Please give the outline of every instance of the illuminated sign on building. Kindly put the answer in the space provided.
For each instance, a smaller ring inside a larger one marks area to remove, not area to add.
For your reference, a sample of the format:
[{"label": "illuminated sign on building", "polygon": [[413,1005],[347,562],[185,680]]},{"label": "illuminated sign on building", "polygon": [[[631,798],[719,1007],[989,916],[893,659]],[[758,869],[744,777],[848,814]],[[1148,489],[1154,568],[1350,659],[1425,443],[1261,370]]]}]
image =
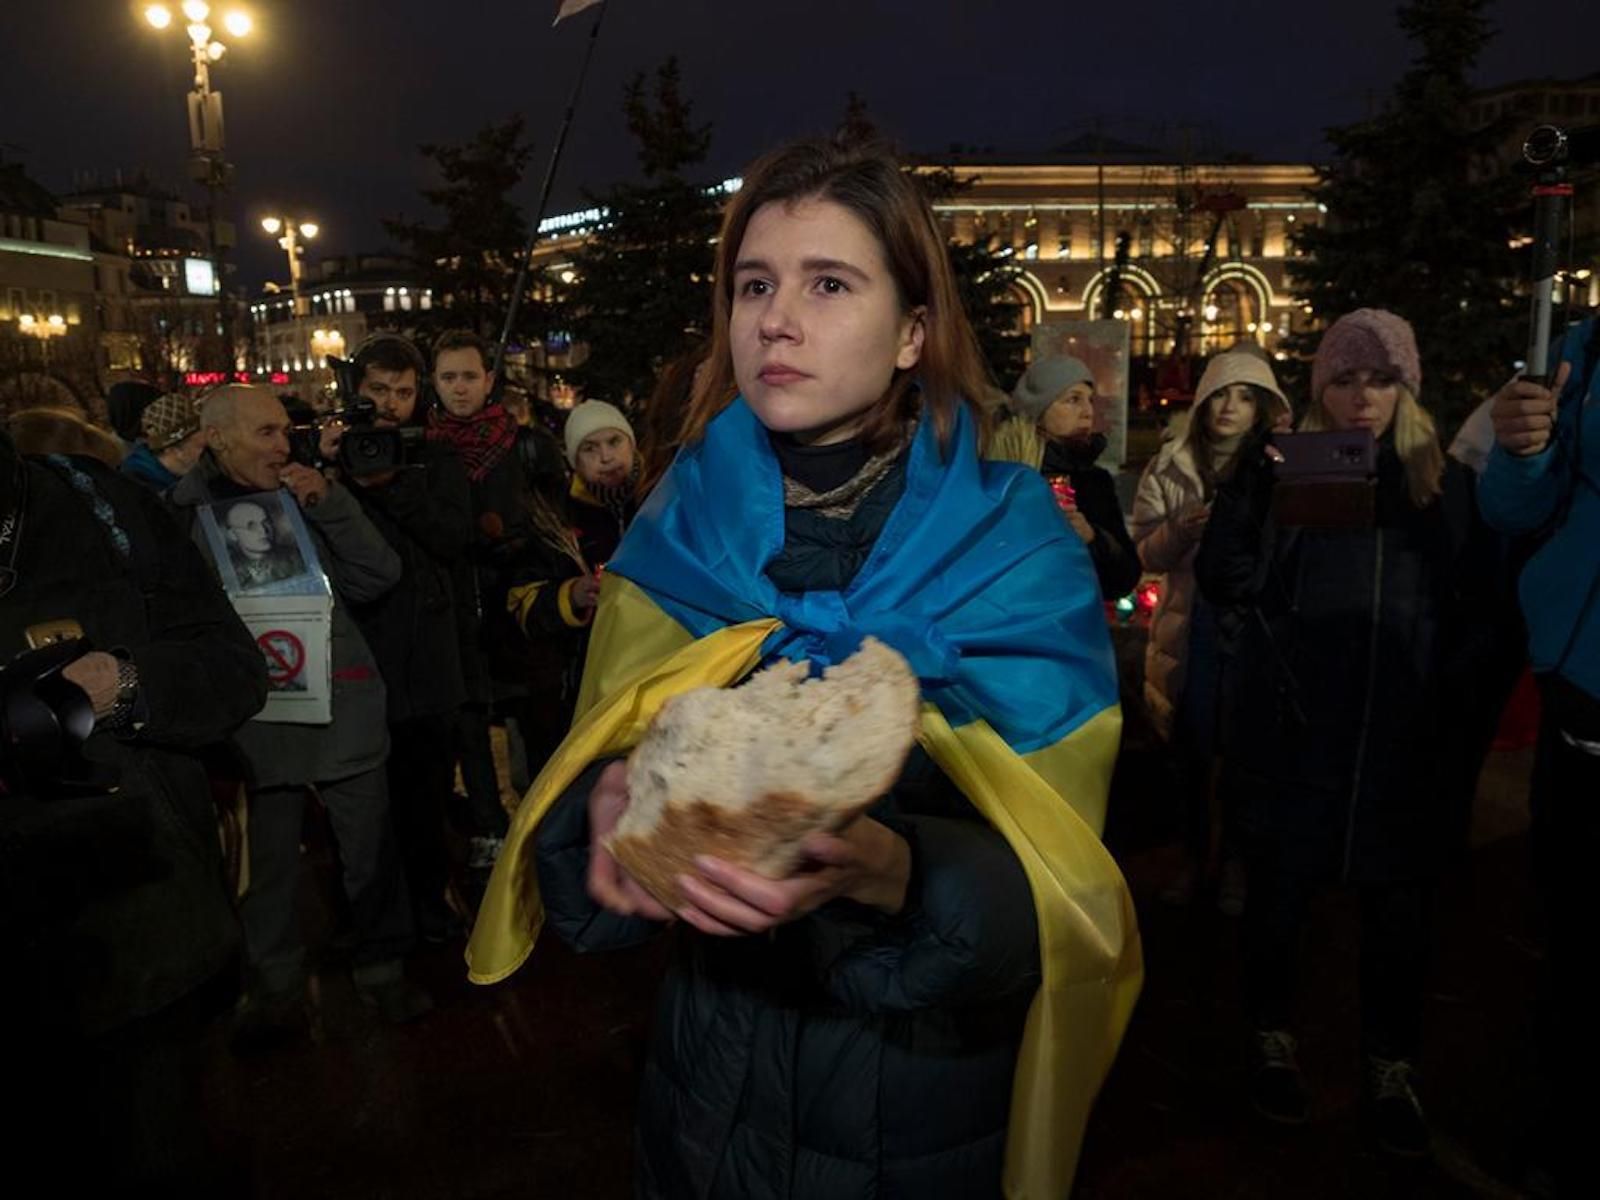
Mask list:
[{"label": "illuminated sign on building", "polygon": [[212,372],[189,372],[184,375],[184,384],[189,387],[201,388],[218,386],[228,383],[268,383],[274,385],[286,385],[291,382],[288,374],[280,371],[267,373],[231,372],[210,371]]},{"label": "illuminated sign on building", "polygon": [[186,291],[191,295],[212,296],[217,294],[217,282],[213,263],[208,260],[190,257],[184,259],[184,274]]}]

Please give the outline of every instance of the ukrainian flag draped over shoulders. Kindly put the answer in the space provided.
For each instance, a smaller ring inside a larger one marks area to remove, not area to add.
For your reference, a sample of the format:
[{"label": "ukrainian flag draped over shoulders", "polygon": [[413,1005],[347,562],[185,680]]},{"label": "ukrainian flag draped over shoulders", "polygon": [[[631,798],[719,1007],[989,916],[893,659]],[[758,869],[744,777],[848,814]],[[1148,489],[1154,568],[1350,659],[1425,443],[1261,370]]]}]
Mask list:
[{"label": "ukrainian flag draped over shoulders", "polygon": [[858,575],[843,592],[782,593],[764,574],[784,540],[783,478],[765,430],[742,399],[736,399],[679,458],[643,509],[608,567],[574,727],[519,809],[468,946],[469,973],[477,983],[501,980],[527,959],[540,925],[532,836],[545,811],[593,760],[632,748],[666,698],[692,687],[729,685],[778,656],[829,665],[852,654],[864,636],[875,636],[904,654],[919,677],[926,702],[920,740],[930,756],[1006,839],[1028,873],[1038,917],[1043,982],[1030,1011],[1014,1084],[1005,1184],[1007,1197],[1058,1200],[1068,1193],[1089,1108],[1111,1063],[1136,998],[1142,973],[1138,930],[1123,878],[1099,838],[1120,731],[1115,668],[1093,567],[1035,471],[979,460],[973,423],[962,405],[948,447],[942,447],[930,420],[923,420],[909,448],[904,492]]}]

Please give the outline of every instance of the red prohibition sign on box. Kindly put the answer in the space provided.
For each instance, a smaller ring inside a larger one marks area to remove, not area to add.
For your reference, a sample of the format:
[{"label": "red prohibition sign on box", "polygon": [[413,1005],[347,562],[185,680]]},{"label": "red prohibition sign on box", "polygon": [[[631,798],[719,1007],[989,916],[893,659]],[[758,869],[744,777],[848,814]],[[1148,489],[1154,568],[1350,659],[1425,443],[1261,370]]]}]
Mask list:
[{"label": "red prohibition sign on box", "polygon": [[267,672],[270,683],[281,685],[287,683],[300,674],[305,665],[305,652],[303,643],[296,635],[286,630],[269,630],[259,635],[257,642],[267,661]]}]

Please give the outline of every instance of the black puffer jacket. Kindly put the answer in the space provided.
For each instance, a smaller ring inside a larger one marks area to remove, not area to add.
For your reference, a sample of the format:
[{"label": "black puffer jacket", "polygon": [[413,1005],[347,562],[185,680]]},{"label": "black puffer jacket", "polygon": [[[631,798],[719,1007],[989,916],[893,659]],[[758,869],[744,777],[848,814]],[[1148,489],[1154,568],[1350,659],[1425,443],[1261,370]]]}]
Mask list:
[{"label": "black puffer jacket", "polygon": [[436,443],[423,443],[420,464],[400,472],[382,485],[366,486],[353,479],[348,486],[370,520],[402,560],[400,583],[374,601],[352,606],[352,611],[377,661],[386,686],[390,724],[419,716],[453,712],[465,699],[461,645],[453,578],[465,566],[473,530],[471,495],[465,470],[452,450]]},{"label": "black puffer jacket", "polygon": [[1493,542],[1478,515],[1469,471],[1448,459],[1441,497],[1420,511],[1409,498],[1402,462],[1387,439],[1380,443],[1375,528],[1339,530],[1277,528],[1271,516],[1272,470],[1258,442],[1241,453],[1240,468],[1219,490],[1196,562],[1197,580],[1206,599],[1218,607],[1229,647],[1229,697],[1224,729],[1227,792],[1246,835],[1266,838],[1303,870],[1361,882],[1424,877],[1438,866],[1469,797],[1439,784],[1460,776],[1445,769],[1460,754],[1468,704],[1490,650],[1497,567]]},{"label": "black puffer jacket", "polygon": [[[870,814],[908,839],[914,864],[906,908],[893,918],[840,900],[765,937],[717,938],[678,928],[677,954],[661,994],[640,1103],[637,1193],[650,1198],[708,1197],[717,1200],[951,1200],[998,1196],[1015,1063],[1028,1007],[1039,983],[1037,928],[1030,887],[1014,852],[919,750],[894,789]],[[585,890],[589,837],[585,800],[603,763],[594,765],[558,803],[540,828],[537,851],[541,895],[555,931],[580,950],[601,950],[645,939],[660,927],[597,909]],[[786,591],[803,582],[791,569],[828,573],[825,559],[855,539],[823,543],[800,530],[791,509],[785,555],[770,573]],[[889,509],[868,497],[860,512]]]},{"label": "black puffer jacket", "polygon": [[[0,473],[25,473],[27,501],[11,588],[0,605],[0,663],[27,649],[26,630],[45,621],[76,620],[95,649],[125,652],[137,669],[141,689],[136,731],[93,733],[85,755],[121,774],[119,792],[66,796],[0,795],[0,951],[8,981],[0,993],[0,1030],[33,1039],[101,1033],[175,1003],[227,967],[238,948],[238,933],[222,871],[216,816],[199,750],[225,737],[259,710],[267,697],[264,661],[198,552],[151,492],[87,459],[73,459],[71,471],[10,458],[8,439],[0,435]],[[16,496],[9,479],[0,481],[0,501]],[[12,515],[7,503],[0,502],[0,524]],[[128,539],[122,552],[112,524]]]}]

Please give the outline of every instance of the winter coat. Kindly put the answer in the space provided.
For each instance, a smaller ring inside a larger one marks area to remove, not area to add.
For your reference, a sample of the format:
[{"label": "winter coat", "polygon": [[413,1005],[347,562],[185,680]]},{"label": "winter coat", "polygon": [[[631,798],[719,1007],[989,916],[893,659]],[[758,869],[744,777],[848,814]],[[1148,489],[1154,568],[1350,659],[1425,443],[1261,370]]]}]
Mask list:
[{"label": "winter coat", "polygon": [[1485,519],[1506,534],[1534,534],[1553,524],[1542,547],[1535,552],[1520,576],[1520,596],[1529,631],[1529,652],[1535,672],[1556,674],[1589,698],[1591,708],[1600,706],[1600,321],[1591,320],[1571,330],[1562,343],[1559,357],[1573,366],[1561,399],[1556,434],[1544,453],[1516,458],[1497,446],[1490,453],[1481,488]]},{"label": "winter coat", "polygon": [[1103,434],[1072,442],[1044,438],[1031,423],[1022,418],[1013,418],[1003,423],[991,442],[988,453],[990,458],[1023,463],[1041,471],[1045,476],[1067,476],[1074,491],[1076,507],[1096,533],[1088,548],[1105,599],[1112,600],[1125,596],[1136,587],[1141,574],[1139,556],[1128,533],[1112,474],[1094,464],[1107,445]]},{"label": "winter coat", "polygon": [[415,717],[454,712],[466,699],[452,574],[466,561],[473,530],[470,489],[464,468],[452,450],[437,443],[423,443],[419,465],[399,472],[385,485],[366,487],[353,480],[349,489],[370,521],[400,557],[403,572],[396,586],[373,601],[352,605],[351,611],[376,659],[385,683],[390,725]]},{"label": "winter coat", "polygon": [[1185,684],[1191,618],[1198,596],[1193,563],[1200,544],[1199,537],[1183,531],[1176,518],[1205,503],[1204,488],[1188,444],[1181,438],[1165,444],[1140,477],[1129,528],[1144,571],[1163,576],[1160,597],[1151,620],[1146,651],[1143,688],[1146,707],[1155,729],[1165,739],[1171,739],[1175,715]]},{"label": "winter coat", "polygon": [[[261,788],[303,785],[346,778],[379,767],[388,752],[386,687],[373,654],[351,613],[351,606],[374,603],[401,580],[401,559],[362,510],[362,506],[342,484],[332,482],[320,503],[301,511],[332,590],[332,721],[326,725],[250,722],[235,737],[249,764],[252,787]],[[190,523],[191,535],[204,550],[205,539],[194,509],[214,499],[244,492],[224,475],[209,450],[171,493],[171,501]]]},{"label": "winter coat", "polygon": [[525,638],[517,654],[525,669],[525,677],[534,689],[558,687],[568,716],[577,690],[594,610],[580,611],[573,602],[572,589],[581,578],[601,568],[616,552],[634,510],[631,504],[619,512],[605,505],[575,476],[571,482],[564,513],[583,563],[536,535],[510,574],[506,608]]},{"label": "winter coat", "polygon": [[481,480],[471,484],[474,530],[468,563],[456,576],[457,595],[473,598],[458,609],[463,648],[462,663],[469,701],[483,705],[491,700],[498,684],[520,689],[526,685],[518,657],[520,635],[507,615],[507,592],[520,567],[538,553],[529,513],[528,486],[521,457],[513,448],[503,455]]},{"label": "winter coat", "polygon": [[1046,444],[1041,470],[1047,476],[1066,475],[1074,491],[1077,508],[1094,530],[1095,536],[1088,546],[1104,599],[1111,600],[1127,595],[1137,586],[1142,570],[1138,554],[1126,527],[1114,479],[1110,472],[1094,464],[1106,445],[1104,437],[1097,435],[1086,442],[1051,440]]},{"label": "winter coat", "polygon": [[1410,501],[1403,467],[1390,438],[1380,442],[1375,527],[1363,529],[1278,528],[1271,515],[1272,470],[1259,439],[1247,442],[1233,476],[1219,488],[1195,566],[1201,592],[1215,606],[1231,653],[1229,710],[1224,723],[1225,785],[1245,835],[1269,840],[1296,869],[1362,882],[1425,878],[1451,846],[1449,833],[1462,827],[1458,809],[1472,798],[1444,784],[1468,720],[1467,707],[1492,638],[1487,617],[1494,604],[1496,548],[1477,512],[1470,471],[1448,459],[1440,497],[1420,511]]},{"label": "winter coat", "polygon": [[[239,939],[220,857],[217,818],[199,751],[226,738],[265,703],[266,676],[262,657],[194,548],[155,496],[90,459],[74,458],[78,482],[57,466],[24,460],[28,494],[14,582],[0,606],[0,664],[24,651],[29,627],[58,620],[76,620],[94,649],[125,653],[137,670],[139,690],[131,729],[93,732],[84,755],[120,774],[120,791],[43,799],[25,794],[0,795],[0,940],[8,977],[0,996],[0,1026],[21,1037],[50,1041],[55,1035],[97,1034],[159,1011],[188,995],[234,961]],[[127,538],[127,552],[119,548],[113,526]]]},{"label": "winter coat", "polygon": [[[637,1195],[650,1198],[707,1197],[717,1200],[963,1198],[998,1194],[1015,1066],[1028,1007],[1039,983],[1038,931],[1029,883],[1012,849],[919,749],[895,786],[870,814],[906,838],[915,862],[905,909],[892,917],[839,900],[764,937],[717,938],[677,929],[676,956],[660,997],[640,1102]],[[660,927],[598,909],[584,887],[588,858],[587,796],[604,763],[596,763],[558,802],[539,828],[537,854],[540,891],[552,927],[576,949],[591,951],[638,942]],[[785,549],[771,578],[785,591],[806,591],[806,571],[847,579],[854,573],[833,560],[852,539],[826,537],[789,511]],[[892,473],[857,510],[886,515],[892,505]],[[889,504],[872,503],[888,487]]]}]

